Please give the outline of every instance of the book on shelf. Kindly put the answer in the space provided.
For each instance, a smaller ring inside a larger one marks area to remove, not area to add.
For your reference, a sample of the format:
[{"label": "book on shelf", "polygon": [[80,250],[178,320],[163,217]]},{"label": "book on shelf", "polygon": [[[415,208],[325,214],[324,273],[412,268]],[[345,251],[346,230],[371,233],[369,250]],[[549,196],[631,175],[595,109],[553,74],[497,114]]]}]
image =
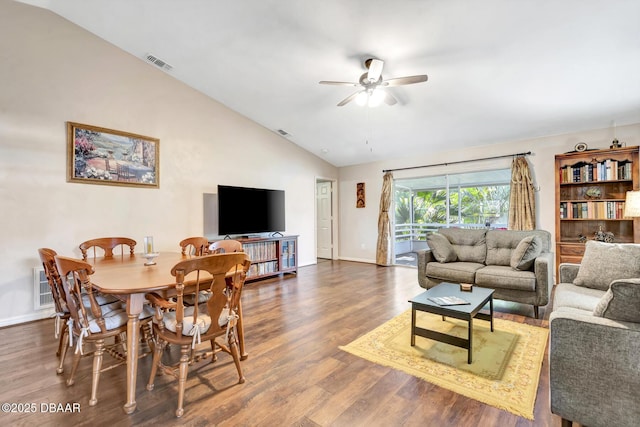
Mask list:
[{"label": "book on shelf", "polygon": [[623,201],[588,201],[586,202],[560,202],[559,211],[560,219],[623,219],[625,202]]},{"label": "book on shelf", "polygon": [[428,299],[433,302],[441,306],[460,305],[470,304],[470,302],[456,296],[446,296],[444,297],[429,297]]},{"label": "book on shelf", "polygon": [[567,165],[560,168],[560,183],[578,183],[602,181],[617,180],[632,180],[632,163],[628,161],[619,161],[611,159],[607,159],[600,162],[590,163],[580,162],[572,166]]}]

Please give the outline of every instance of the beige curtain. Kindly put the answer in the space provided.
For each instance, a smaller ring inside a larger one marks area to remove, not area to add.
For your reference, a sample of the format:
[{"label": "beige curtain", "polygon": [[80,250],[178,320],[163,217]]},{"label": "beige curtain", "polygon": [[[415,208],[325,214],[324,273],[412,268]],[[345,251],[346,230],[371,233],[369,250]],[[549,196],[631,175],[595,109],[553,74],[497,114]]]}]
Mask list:
[{"label": "beige curtain", "polygon": [[514,230],[531,230],[535,229],[536,220],[535,219],[535,200],[534,187],[527,159],[523,156],[517,156],[512,163],[512,168],[510,194],[510,200],[508,228]]},{"label": "beige curtain", "polygon": [[376,257],[376,264],[383,266],[387,266],[392,265],[390,245],[391,245],[390,232],[390,224],[389,211],[391,204],[391,192],[393,176],[391,172],[387,172],[384,176],[380,201],[380,209],[378,221],[378,235]]}]

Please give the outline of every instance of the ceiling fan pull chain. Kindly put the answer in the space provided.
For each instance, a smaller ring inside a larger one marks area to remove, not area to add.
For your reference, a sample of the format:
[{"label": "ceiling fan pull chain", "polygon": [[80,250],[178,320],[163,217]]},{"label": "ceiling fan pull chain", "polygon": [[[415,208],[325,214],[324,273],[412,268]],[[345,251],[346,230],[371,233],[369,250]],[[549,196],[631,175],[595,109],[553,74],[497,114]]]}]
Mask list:
[{"label": "ceiling fan pull chain", "polygon": [[369,147],[369,151],[372,152],[372,147],[369,143],[369,139],[371,138],[371,134],[370,113],[370,107],[366,106],[366,132],[367,134],[365,138],[365,144]]}]

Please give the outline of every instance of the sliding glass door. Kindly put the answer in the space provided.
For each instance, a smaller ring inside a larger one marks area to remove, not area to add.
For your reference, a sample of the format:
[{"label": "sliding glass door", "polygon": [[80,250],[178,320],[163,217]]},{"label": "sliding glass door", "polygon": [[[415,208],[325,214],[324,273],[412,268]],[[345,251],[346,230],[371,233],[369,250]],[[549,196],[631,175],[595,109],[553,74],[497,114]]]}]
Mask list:
[{"label": "sliding glass door", "polygon": [[484,227],[499,228],[506,228],[508,220],[511,169],[499,169],[485,171],[402,179],[394,180],[395,243],[394,247],[396,258],[401,263],[410,263],[411,253],[416,250],[426,248],[425,233],[444,227],[480,228]]}]

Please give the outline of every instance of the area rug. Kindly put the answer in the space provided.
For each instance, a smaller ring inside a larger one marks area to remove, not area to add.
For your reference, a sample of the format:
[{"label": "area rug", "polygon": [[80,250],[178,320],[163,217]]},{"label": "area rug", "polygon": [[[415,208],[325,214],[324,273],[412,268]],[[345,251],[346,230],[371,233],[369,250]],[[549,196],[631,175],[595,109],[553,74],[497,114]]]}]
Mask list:
[{"label": "area rug", "polygon": [[[528,419],[532,420],[541,368],[548,336],[548,329],[494,318],[494,333],[490,331],[489,321],[473,320],[473,364],[467,364],[467,350],[461,348],[416,336],[416,346],[410,346],[411,310],[408,310],[340,349],[375,363],[397,369],[449,390]],[[441,316],[417,311],[417,325],[423,328],[467,338],[467,322],[449,318],[443,321]]]}]

